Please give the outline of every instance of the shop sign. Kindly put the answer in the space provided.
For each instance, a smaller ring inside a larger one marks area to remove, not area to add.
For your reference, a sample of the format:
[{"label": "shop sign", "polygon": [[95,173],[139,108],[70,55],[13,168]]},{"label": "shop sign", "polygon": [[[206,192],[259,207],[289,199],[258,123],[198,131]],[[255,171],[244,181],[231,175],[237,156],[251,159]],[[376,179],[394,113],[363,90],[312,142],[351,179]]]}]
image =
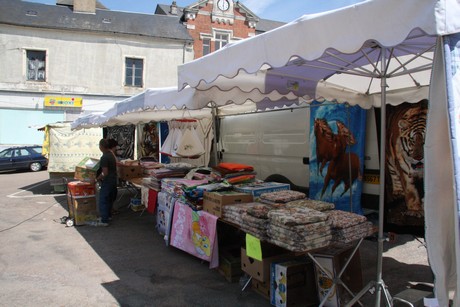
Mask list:
[{"label": "shop sign", "polygon": [[80,97],[76,97],[54,96],[45,96],[44,103],[44,107],[48,107],[69,108],[82,108],[82,98]]}]

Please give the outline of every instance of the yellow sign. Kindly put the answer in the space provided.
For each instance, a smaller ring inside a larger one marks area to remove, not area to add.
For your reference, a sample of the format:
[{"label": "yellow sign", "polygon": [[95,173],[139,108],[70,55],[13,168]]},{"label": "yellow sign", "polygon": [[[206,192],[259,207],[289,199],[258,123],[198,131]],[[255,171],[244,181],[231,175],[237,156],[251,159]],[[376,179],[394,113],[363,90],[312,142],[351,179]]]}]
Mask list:
[{"label": "yellow sign", "polygon": [[365,183],[374,184],[380,184],[380,179],[379,181],[380,176],[375,174],[364,174],[363,179],[363,180]]},{"label": "yellow sign", "polygon": [[247,256],[257,260],[262,261],[262,255],[261,244],[259,239],[249,234],[246,234],[246,250]]},{"label": "yellow sign", "polygon": [[82,98],[80,97],[74,97],[54,96],[45,96],[44,103],[44,107],[48,107],[69,108],[81,108],[82,106]]}]

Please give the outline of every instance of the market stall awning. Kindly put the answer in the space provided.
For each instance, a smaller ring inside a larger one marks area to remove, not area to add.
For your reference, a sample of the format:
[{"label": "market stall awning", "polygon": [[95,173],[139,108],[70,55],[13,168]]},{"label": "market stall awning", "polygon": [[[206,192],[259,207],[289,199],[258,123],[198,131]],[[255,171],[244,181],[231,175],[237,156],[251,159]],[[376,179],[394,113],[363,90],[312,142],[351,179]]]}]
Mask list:
[{"label": "market stall awning", "polygon": [[[407,99],[407,95],[400,94],[402,89],[411,88],[415,100],[423,96],[427,97],[434,49],[437,36],[457,32],[460,28],[458,3],[454,1],[416,0],[374,0],[328,12],[304,16],[279,28],[254,37],[231,44],[213,54],[179,66],[178,88],[188,85],[199,90],[206,90],[212,87],[220,87],[226,78],[227,88],[220,89],[236,88],[245,93],[257,90],[264,94],[276,91],[282,94],[291,93],[306,99],[324,98],[330,100],[347,101],[353,104],[359,104],[366,108],[380,103],[380,99],[370,96],[381,92],[380,75],[387,74],[387,92],[393,94],[386,102],[395,104]],[[379,46],[389,47],[390,51],[387,71],[383,73],[376,64],[382,56]],[[252,79],[253,83],[241,82],[238,78]]]},{"label": "market stall awning", "polygon": [[260,107],[264,109],[287,106],[298,103],[298,98],[292,94],[283,95],[276,92],[269,94],[264,94],[257,90],[253,90],[251,93],[242,95],[237,89],[231,89],[223,93],[217,88],[212,89],[206,92],[198,91],[189,87],[179,92],[176,87],[168,87],[166,88],[151,88],[117,103],[111,108],[101,114],[93,114],[85,115],[79,118],[72,123],[72,129],[147,123],[151,121],[164,121],[186,117],[202,118],[207,117],[211,117],[211,107],[215,101],[225,102],[224,105],[229,105],[222,111],[226,114],[230,114],[253,111]]},{"label": "market stall awning", "polygon": [[[416,102],[429,97],[430,107],[425,145],[425,206],[426,236],[431,266],[435,275],[435,294],[442,306],[448,306],[449,290],[456,293],[454,305],[460,305],[460,238],[459,234],[460,188],[460,145],[457,141],[460,137],[456,119],[460,102],[460,64],[458,57],[460,46],[460,2],[453,0],[371,0],[333,11],[305,16],[272,31],[228,45],[216,52],[191,62],[179,66],[178,88],[191,87],[204,92],[217,89],[224,93],[230,90],[241,95],[258,91],[262,94],[274,93],[293,94],[306,100],[319,99],[357,104],[365,108],[380,107],[385,115],[385,104],[398,104],[404,102]],[[383,180],[381,180],[379,208],[383,208]],[[240,78],[252,79],[253,83],[241,83]],[[385,130],[383,115],[381,133]],[[380,226],[379,241],[383,239]],[[381,164],[381,171],[386,166]]]}]

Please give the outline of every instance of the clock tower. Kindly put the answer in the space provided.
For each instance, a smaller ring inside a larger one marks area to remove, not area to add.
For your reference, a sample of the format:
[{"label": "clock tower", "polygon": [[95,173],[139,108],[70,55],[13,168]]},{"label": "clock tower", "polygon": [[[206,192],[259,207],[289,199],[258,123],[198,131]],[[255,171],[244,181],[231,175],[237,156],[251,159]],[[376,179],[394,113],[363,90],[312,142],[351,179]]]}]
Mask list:
[{"label": "clock tower", "polygon": [[234,5],[233,0],[213,0],[212,17],[212,22],[214,22],[232,25],[233,24],[235,20],[234,9]]}]

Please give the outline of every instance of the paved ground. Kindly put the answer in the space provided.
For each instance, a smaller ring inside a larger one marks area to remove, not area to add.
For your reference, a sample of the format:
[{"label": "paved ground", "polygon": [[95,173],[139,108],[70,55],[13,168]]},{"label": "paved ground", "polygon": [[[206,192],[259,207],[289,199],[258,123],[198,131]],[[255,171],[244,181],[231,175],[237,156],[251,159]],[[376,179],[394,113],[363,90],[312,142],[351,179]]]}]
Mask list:
[{"label": "paved ground", "polygon": [[[66,227],[58,220],[67,213],[65,195],[51,193],[47,171],[36,173],[0,173],[0,306],[270,306],[269,302],[253,291],[245,291],[242,295],[240,283],[228,283],[218,272],[209,269],[207,263],[172,247],[166,247],[163,240],[154,227],[154,216],[132,211],[124,206],[130,196],[122,191],[118,204],[121,210],[110,227],[100,228],[86,226]],[[395,242],[386,242],[383,263],[383,278],[393,296],[412,285],[432,284],[432,277],[422,239],[405,234],[396,236]],[[376,240],[365,240],[360,249],[364,283],[376,279],[376,264],[377,244]],[[372,306],[376,296],[369,293],[362,298],[363,306]]]}]

